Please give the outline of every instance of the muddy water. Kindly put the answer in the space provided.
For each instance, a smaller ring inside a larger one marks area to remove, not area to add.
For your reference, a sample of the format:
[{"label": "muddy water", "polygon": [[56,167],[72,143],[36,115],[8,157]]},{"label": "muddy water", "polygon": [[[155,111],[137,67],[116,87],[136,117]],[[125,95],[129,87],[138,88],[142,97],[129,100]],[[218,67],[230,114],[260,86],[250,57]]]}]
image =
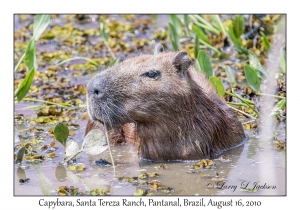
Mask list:
[{"label": "muddy water", "polygon": [[[223,153],[231,161],[225,162],[219,159],[214,159],[216,166],[210,169],[200,170],[195,171],[191,169],[192,162],[165,162],[168,168],[164,169],[158,167],[160,163],[149,162],[140,160],[137,155],[137,149],[133,146],[128,145],[118,146],[112,146],[113,155],[116,166],[116,175],[113,177],[113,168],[110,166],[99,166],[95,165],[95,161],[101,158],[110,161],[108,150],[99,155],[93,156],[82,153],[76,162],[86,164],[86,170],[76,173],[71,171],[58,163],[64,158],[64,151],[61,145],[56,152],[58,156],[51,160],[45,160],[41,163],[29,163],[29,168],[25,170],[21,169],[15,163],[15,195],[53,195],[60,186],[73,186],[78,187],[81,192],[97,189],[109,189],[113,195],[132,195],[138,189],[148,189],[136,183],[131,183],[117,180],[120,177],[136,177],[140,174],[147,172],[156,172],[160,176],[143,180],[150,181],[155,180],[159,181],[166,187],[175,188],[174,192],[167,194],[161,190],[153,191],[149,191],[155,195],[285,195],[286,191],[285,162],[286,158],[285,151],[280,152],[274,149],[272,143],[262,143],[256,138],[249,133],[250,139],[242,146]],[[84,131],[83,128],[73,137],[81,144]],[[264,187],[253,193],[241,191],[241,187],[250,189]],[[30,178],[30,183],[19,184],[19,179]],[[83,120],[81,124],[86,123]]]}]

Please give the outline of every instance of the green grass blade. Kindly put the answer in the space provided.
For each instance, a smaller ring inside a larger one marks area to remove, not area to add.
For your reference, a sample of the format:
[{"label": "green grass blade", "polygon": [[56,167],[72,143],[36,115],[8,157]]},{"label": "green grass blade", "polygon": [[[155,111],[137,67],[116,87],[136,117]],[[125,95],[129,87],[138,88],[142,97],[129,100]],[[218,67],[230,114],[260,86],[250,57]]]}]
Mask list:
[{"label": "green grass blade", "polygon": [[115,59],[107,66],[111,67],[117,64],[118,64],[119,60],[117,59]]},{"label": "green grass blade", "polygon": [[243,51],[242,50],[242,47],[238,39],[235,35],[234,30],[232,25],[230,25],[229,28],[229,36],[232,41],[239,52]]},{"label": "green grass blade", "polygon": [[175,51],[179,50],[179,38],[175,28],[170,22],[169,25],[169,38],[170,38],[173,50]]},{"label": "green grass blade", "polygon": [[248,50],[241,45],[238,38],[235,35],[234,30],[232,25],[230,25],[228,29],[229,29],[228,32],[228,34],[231,40],[235,46],[237,50],[241,53],[245,53],[244,54],[248,55]]},{"label": "green grass blade", "polygon": [[269,115],[274,116],[275,116],[279,114],[279,110],[283,110],[286,106],[286,99],[281,99],[283,100],[280,100],[272,110],[271,114]]},{"label": "green grass blade", "polygon": [[213,76],[213,71],[210,59],[209,58],[205,51],[201,50],[198,53],[197,61],[199,62],[199,67],[200,65],[201,72],[203,72],[207,77],[208,78],[212,76]]},{"label": "green grass blade", "polygon": [[208,44],[210,44],[210,42],[208,38],[202,29],[198,26],[194,24],[192,26],[192,30],[198,37],[198,38],[202,40]]},{"label": "green grass blade", "polygon": [[89,58],[83,57],[72,57],[74,58],[70,58],[66,60],[62,61],[55,65],[55,66],[59,66],[71,61],[76,60],[85,60],[89,62],[98,67],[99,67],[99,64],[96,62]]},{"label": "green grass blade", "polygon": [[212,29],[210,28],[204,24],[198,22],[194,22],[195,24],[203,28],[216,34],[214,30],[210,30]]},{"label": "green grass blade", "polygon": [[34,66],[28,73],[27,75],[22,82],[18,88],[15,93],[15,97],[17,97],[17,100],[20,101],[25,97],[29,90],[32,83],[32,81],[34,77],[35,71]]},{"label": "green grass blade", "polygon": [[179,36],[182,30],[181,22],[177,15],[173,14],[169,15],[169,20],[174,27],[176,31],[176,32]]},{"label": "green grass blade", "polygon": [[34,19],[33,28],[33,36],[36,42],[38,40],[41,35],[47,27],[49,25],[50,21],[50,15],[36,15]]},{"label": "green grass blade", "polygon": [[284,73],[285,71],[286,73],[286,58],[283,48],[281,48],[280,51],[280,66]]},{"label": "green grass blade", "polygon": [[195,15],[196,18],[201,22],[211,29],[213,32],[214,30],[214,33],[218,34],[221,32],[216,28],[212,25],[212,24],[207,21],[200,15]]},{"label": "green grass blade", "polygon": [[270,43],[266,35],[261,31],[260,32],[261,37],[262,35],[263,40],[262,41],[265,48],[269,51],[270,49]]},{"label": "green grass blade", "polygon": [[223,32],[223,34],[227,36],[227,32],[226,28],[220,18],[219,15],[211,15],[212,20],[217,26],[219,30],[219,31]]},{"label": "green grass blade", "polygon": [[237,38],[239,38],[244,32],[244,17],[241,15],[235,15],[234,18],[234,24],[233,22],[234,28],[234,33]]},{"label": "green grass blade", "polygon": [[245,65],[244,70],[244,74],[245,72],[246,79],[250,87],[256,91],[257,92],[261,91],[260,90],[260,81],[259,77],[258,77],[256,72],[251,66],[247,65]]},{"label": "green grass blade", "polygon": [[224,87],[222,83],[219,79],[220,78],[214,77],[216,76],[212,76],[208,78],[210,79],[209,80],[211,83],[215,88],[217,92],[220,97],[223,97],[225,93]]},{"label": "green grass blade", "polygon": [[214,25],[217,29],[217,30],[222,31],[222,30],[215,16],[216,15],[210,15],[212,21]]},{"label": "green grass blade", "polygon": [[101,35],[106,42],[108,41],[108,38],[106,33],[105,30],[104,18],[101,16],[100,19],[100,31]]},{"label": "green grass blade", "polygon": [[188,28],[189,24],[189,17],[186,13],[184,16],[184,20],[186,32],[187,35],[190,36],[190,33]]},{"label": "green grass blade", "polygon": [[232,71],[232,70],[230,66],[226,65],[225,71],[230,84],[232,85],[237,83],[236,82]]},{"label": "green grass blade", "polygon": [[194,23],[207,30],[212,32],[213,33],[218,35],[221,32],[219,31],[214,27],[213,26],[213,25],[208,22],[203,18],[199,15],[190,15],[190,16],[194,21]]},{"label": "green grass blade", "polygon": [[199,39],[197,35],[195,35],[194,42],[194,55],[196,59],[198,57],[199,47]]},{"label": "green grass blade", "polygon": [[31,40],[28,44],[25,51],[24,61],[26,65],[27,71],[31,70],[33,68],[37,69],[38,66],[36,56],[36,50],[35,41],[36,40],[32,39]]},{"label": "green grass blade", "polygon": [[199,38],[199,42],[206,46],[207,47],[214,51],[218,54],[218,56],[222,55],[221,51],[220,51],[214,47],[209,44],[208,44],[202,40],[200,39]]},{"label": "green grass blade", "polygon": [[28,101],[39,102],[45,103],[51,105],[59,106],[60,107],[65,107],[63,108],[68,107],[72,107],[72,106],[71,104],[63,103],[57,103],[43,100],[37,99],[27,98],[23,98],[24,101]]}]

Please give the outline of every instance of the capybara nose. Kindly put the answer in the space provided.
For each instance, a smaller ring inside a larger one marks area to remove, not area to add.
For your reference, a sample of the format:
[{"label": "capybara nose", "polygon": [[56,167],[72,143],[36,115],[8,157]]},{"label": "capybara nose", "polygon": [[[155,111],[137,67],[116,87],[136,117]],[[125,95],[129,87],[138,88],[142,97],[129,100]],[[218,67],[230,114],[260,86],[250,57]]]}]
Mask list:
[{"label": "capybara nose", "polygon": [[103,98],[104,98],[105,94],[105,92],[103,86],[104,86],[102,82],[101,84],[102,79],[98,77],[93,77],[95,78],[91,79],[87,86],[88,92],[89,97],[93,97],[94,99],[99,100]]},{"label": "capybara nose", "polygon": [[94,88],[93,92],[93,96],[95,100],[96,98],[98,100],[103,98],[105,94],[103,91],[99,90],[99,88]]}]

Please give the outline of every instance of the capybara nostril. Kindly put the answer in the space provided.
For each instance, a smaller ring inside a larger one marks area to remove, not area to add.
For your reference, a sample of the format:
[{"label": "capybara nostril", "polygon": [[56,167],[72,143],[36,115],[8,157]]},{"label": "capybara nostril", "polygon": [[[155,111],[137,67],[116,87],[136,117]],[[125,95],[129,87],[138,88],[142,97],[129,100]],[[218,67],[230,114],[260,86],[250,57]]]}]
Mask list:
[{"label": "capybara nostril", "polygon": [[98,88],[95,88],[93,92],[93,96],[95,100],[96,98],[98,100],[103,98],[105,94],[102,90],[101,92]]}]

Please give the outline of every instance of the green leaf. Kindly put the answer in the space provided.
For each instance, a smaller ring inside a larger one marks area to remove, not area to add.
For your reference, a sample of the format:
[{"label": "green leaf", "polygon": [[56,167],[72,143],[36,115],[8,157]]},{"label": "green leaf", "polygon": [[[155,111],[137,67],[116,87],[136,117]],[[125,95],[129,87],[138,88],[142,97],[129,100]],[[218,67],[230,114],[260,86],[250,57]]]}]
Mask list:
[{"label": "green leaf", "polygon": [[285,71],[286,73],[286,57],[282,47],[280,50],[280,66],[284,73]]},{"label": "green leaf", "polygon": [[170,16],[169,14],[169,19],[170,23],[174,26],[175,29],[177,34],[180,35],[180,34],[182,30],[181,22],[177,15],[173,14],[171,14]]},{"label": "green leaf", "polygon": [[41,35],[47,27],[49,25],[50,21],[50,15],[36,15],[34,19],[33,28],[33,36],[36,42],[38,40]]},{"label": "green leaf", "polygon": [[268,77],[268,74],[267,73],[262,66],[258,58],[254,52],[250,51],[248,51],[249,53],[249,62],[251,67],[255,70],[257,70],[258,77],[263,78]]},{"label": "green leaf", "polygon": [[230,58],[230,54],[227,54],[222,52],[221,54],[216,52],[216,54],[215,52],[212,56],[212,58],[227,59]]},{"label": "green leaf", "polygon": [[25,53],[24,61],[26,65],[27,71],[31,70],[34,66],[35,69],[37,69],[38,65],[36,57],[36,50],[35,41],[36,40],[32,39],[31,40],[28,44],[26,48]]},{"label": "green leaf", "polygon": [[190,34],[188,27],[189,23],[189,19],[188,15],[185,14],[184,17],[184,21],[187,35],[189,36]]},{"label": "green leaf", "polygon": [[210,79],[209,80],[214,87],[216,88],[217,92],[220,97],[223,97],[225,93],[224,87],[222,83],[217,77],[213,76],[212,76],[208,78]]},{"label": "green leaf", "polygon": [[280,109],[284,109],[286,106],[286,99],[283,99],[279,101],[276,106],[277,107]]},{"label": "green leaf", "polygon": [[213,72],[211,63],[209,58],[205,51],[201,50],[200,50],[198,54],[197,60],[199,63],[199,67],[200,65],[201,72],[203,72],[207,77],[208,78],[212,76],[213,76]]},{"label": "green leaf", "polygon": [[17,163],[21,163],[23,159],[23,157],[25,153],[25,147],[21,147],[21,149],[20,147],[16,153],[16,155]]},{"label": "green leaf", "polygon": [[107,66],[111,67],[117,64],[118,64],[119,60],[117,59],[115,59]]},{"label": "green leaf", "polygon": [[105,135],[103,131],[99,129],[93,129],[86,135],[82,144],[82,150],[87,153],[91,155],[97,155],[101,153],[107,149],[108,147],[107,140]]},{"label": "green leaf", "polygon": [[65,153],[67,157],[71,156],[75,154],[80,150],[79,146],[77,142],[73,140],[69,140],[66,144],[66,148]]},{"label": "green leaf", "polygon": [[192,26],[192,30],[200,39],[209,44],[210,44],[210,42],[203,30],[199,27],[197,25],[193,24]]},{"label": "green leaf", "polygon": [[221,28],[219,23],[217,19],[216,20],[216,15],[210,15],[210,17],[216,28],[220,31],[222,31],[222,28]]},{"label": "green leaf", "polygon": [[194,55],[196,59],[198,57],[199,47],[199,40],[197,35],[195,35],[194,42]]},{"label": "green leaf", "polygon": [[244,17],[241,15],[235,15],[234,18],[234,24],[233,22],[234,28],[234,32],[236,37],[239,38],[244,32]]},{"label": "green leaf", "polygon": [[202,25],[202,27],[218,35],[220,32],[219,30],[215,28],[212,24],[207,21],[200,15],[194,15],[194,17],[198,20],[198,24],[196,21],[195,23],[200,26]]},{"label": "green leaf", "polygon": [[245,65],[244,70],[246,78],[247,81],[251,88],[255,90],[257,92],[261,91],[260,90],[260,81],[259,77],[258,77],[256,72],[251,66],[247,65]]},{"label": "green leaf", "polygon": [[105,31],[105,29],[104,18],[102,17],[100,17],[100,29],[101,35],[107,43],[108,39],[106,32]]},{"label": "green leaf", "polygon": [[193,23],[201,27],[202,28],[212,32],[216,34],[219,34],[219,31],[213,27],[211,26],[213,25],[208,24],[210,25],[207,25],[201,22],[200,21],[196,15],[189,15],[189,16],[193,21]]},{"label": "green leaf", "polygon": [[54,131],[54,135],[57,141],[58,140],[64,147],[65,149],[66,147],[66,141],[69,135],[69,131],[68,126],[63,123],[58,123],[55,127],[53,133]]},{"label": "green leaf", "polygon": [[241,45],[238,38],[235,35],[234,30],[232,25],[230,25],[228,29],[228,34],[231,40],[234,44],[236,48],[240,53],[244,53],[244,54],[248,55],[248,50]]},{"label": "green leaf", "polygon": [[225,36],[227,33],[224,25],[219,16],[220,15],[211,15],[211,18],[214,24],[215,24],[219,31],[222,31]]},{"label": "green leaf", "polygon": [[28,73],[27,75],[22,82],[18,88],[15,93],[15,97],[17,97],[18,101],[20,101],[25,97],[29,90],[35,73],[35,71],[34,66]]},{"label": "green leaf", "polygon": [[263,41],[262,39],[264,47],[269,51],[270,49],[270,43],[266,35],[261,31],[260,32],[261,37],[262,35]]},{"label": "green leaf", "polygon": [[170,22],[169,25],[169,35],[171,42],[173,50],[175,51],[179,50],[179,38],[175,28]]},{"label": "green leaf", "polygon": [[230,66],[226,65],[225,71],[227,75],[227,77],[231,85],[233,84],[237,84],[236,83],[234,76],[232,72],[232,70]]},{"label": "green leaf", "polygon": [[279,110],[283,110],[286,106],[286,99],[281,99],[283,100],[280,100],[272,110],[271,114],[269,115],[277,115]]},{"label": "green leaf", "polygon": [[200,43],[204,45],[217,53],[217,57],[221,56],[222,54],[222,52],[210,45],[203,41],[204,40],[198,39]]}]

